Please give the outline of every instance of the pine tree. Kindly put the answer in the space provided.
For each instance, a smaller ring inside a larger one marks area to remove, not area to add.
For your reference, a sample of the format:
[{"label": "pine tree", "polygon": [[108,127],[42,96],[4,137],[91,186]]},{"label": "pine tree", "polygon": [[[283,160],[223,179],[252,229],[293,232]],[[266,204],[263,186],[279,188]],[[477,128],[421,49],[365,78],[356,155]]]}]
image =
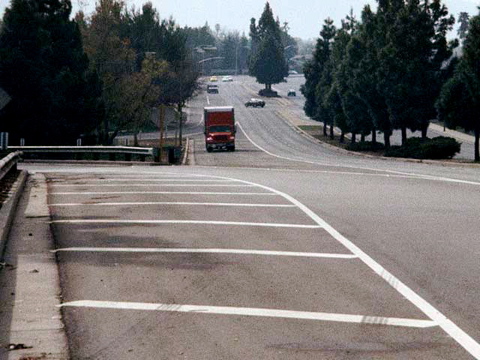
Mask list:
[{"label": "pine tree", "polygon": [[284,55],[284,45],[282,42],[281,31],[278,23],[274,20],[273,13],[267,1],[257,27],[253,18],[251,22],[250,31],[252,39],[252,54],[250,61],[249,69],[251,75],[255,76],[258,82],[265,85],[265,91],[271,91],[272,84],[281,83],[288,74],[288,67]]},{"label": "pine tree", "polygon": [[2,114],[2,121],[10,132],[12,141],[16,142],[20,138],[25,138],[28,144],[72,144],[81,134],[89,131],[96,121],[101,120],[102,114],[101,103],[98,98],[98,80],[95,74],[87,74],[88,60],[84,53],[79,29],[76,22],[69,19],[71,11],[71,4],[69,0],[39,0],[35,1],[13,0],[10,7],[6,9],[4,17],[4,28],[0,35],[0,83],[12,97],[12,102]]},{"label": "pine tree", "polygon": [[436,103],[437,108],[440,120],[444,121],[448,127],[453,128],[460,126],[469,131],[473,131],[475,136],[475,153],[474,155],[475,161],[480,161],[480,66],[480,15],[471,18],[469,30],[464,43],[464,53],[460,61],[455,70],[454,76],[443,86],[441,94]]}]

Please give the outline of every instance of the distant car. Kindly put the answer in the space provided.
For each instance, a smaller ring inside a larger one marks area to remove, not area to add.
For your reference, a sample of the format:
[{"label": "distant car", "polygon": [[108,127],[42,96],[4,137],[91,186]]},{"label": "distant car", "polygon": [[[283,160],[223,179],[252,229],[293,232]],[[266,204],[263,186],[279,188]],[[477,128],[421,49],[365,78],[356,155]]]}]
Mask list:
[{"label": "distant car", "polygon": [[215,76],[211,76],[210,78],[210,82],[217,82],[218,80],[219,79]]},{"label": "distant car", "polygon": [[218,85],[207,85],[207,93],[214,93],[218,94],[219,92],[219,90]]},{"label": "distant car", "polygon": [[245,106],[248,107],[262,107],[262,109],[265,105],[265,101],[264,101],[260,99],[253,98],[251,99],[245,103]]},{"label": "distant car", "polygon": [[298,72],[294,70],[289,70],[288,74],[291,75],[298,75]]},{"label": "distant car", "polygon": [[287,93],[287,96],[291,97],[289,96],[295,97],[296,95],[296,91],[293,89],[289,89]]},{"label": "distant car", "polygon": [[233,82],[233,78],[230,76],[225,76],[222,78],[222,82]]}]

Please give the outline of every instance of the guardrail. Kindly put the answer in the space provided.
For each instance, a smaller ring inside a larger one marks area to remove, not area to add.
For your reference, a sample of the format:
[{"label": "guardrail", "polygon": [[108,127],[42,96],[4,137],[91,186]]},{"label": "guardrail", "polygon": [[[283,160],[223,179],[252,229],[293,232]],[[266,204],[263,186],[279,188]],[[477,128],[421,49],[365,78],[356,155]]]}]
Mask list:
[{"label": "guardrail", "polygon": [[98,160],[99,154],[109,154],[110,160],[115,160],[115,156],[118,154],[123,154],[126,161],[130,161],[132,155],[140,155],[141,161],[145,161],[145,156],[155,156],[154,148],[133,147],[123,146],[9,146],[7,149],[21,151],[26,155],[33,154],[69,154],[73,155],[82,154],[93,154],[94,160]]},{"label": "guardrail", "polygon": [[17,152],[11,153],[2,159],[0,161],[0,182],[4,177],[5,175],[9,173],[12,169],[16,169],[16,166],[19,159],[23,152],[19,151],[15,151]]}]

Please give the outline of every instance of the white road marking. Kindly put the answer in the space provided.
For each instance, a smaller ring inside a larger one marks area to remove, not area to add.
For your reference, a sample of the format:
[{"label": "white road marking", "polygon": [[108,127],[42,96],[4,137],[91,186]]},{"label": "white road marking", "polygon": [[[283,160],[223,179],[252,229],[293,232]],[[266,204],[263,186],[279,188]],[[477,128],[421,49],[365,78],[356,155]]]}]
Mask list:
[{"label": "white road marking", "polygon": [[87,186],[83,182],[130,182],[134,181],[143,182],[172,182],[176,181],[188,183],[186,182],[205,182],[220,183],[231,182],[231,180],[227,180],[223,179],[219,180],[215,179],[194,179],[174,178],[154,179],[134,178],[136,179],[118,178],[116,179],[101,179],[79,180],[74,181],[80,181],[83,183],[72,183],[68,184],[53,182],[50,183],[56,187],[63,186],[81,186],[79,185]]},{"label": "white road marking", "polygon": [[[253,185],[239,184],[136,184],[129,183],[125,184],[88,184],[90,185],[82,184],[62,185],[60,186],[67,187],[118,187],[122,186],[131,187],[254,187]],[[61,185],[56,185],[57,188]]]},{"label": "white road marking", "polygon": [[273,223],[247,222],[214,221],[194,220],[128,220],[106,219],[72,219],[70,220],[55,220],[51,223],[60,224],[149,224],[155,225],[166,224],[188,224],[211,225],[247,226],[269,227],[288,228],[298,228],[311,229],[322,228],[318,225],[294,224]]},{"label": "white road marking", "polygon": [[[480,344],[434,307],[388,271],[372,258],[331,226],[306,206],[291,196],[287,194],[264,185],[256,184],[252,182],[235,179],[248,184],[252,184],[283,197],[298,207],[322,228],[354,254],[390,285],[436,323],[449,335],[473,356],[480,360]],[[218,177],[220,178],[229,179],[228,177]]]},{"label": "white road marking", "polygon": [[394,326],[418,328],[427,328],[437,326],[436,322],[429,320],[422,320],[402,318],[397,318],[344,314],[316,312],[298,311],[257,308],[233,307],[193,305],[164,304],[154,303],[120,302],[104,301],[82,300],[69,302],[59,305],[61,307],[76,307],[127,310],[175,312],[203,314],[217,314],[243,316],[249,316],[293,319],[302,320],[309,320],[339,322],[364,324]]},{"label": "white road marking", "polygon": [[55,253],[58,252],[114,252],[137,253],[203,253],[226,254],[258,255],[267,256],[278,256],[301,257],[325,258],[342,259],[356,259],[357,255],[349,254],[323,253],[297,252],[279,251],[236,249],[198,248],[193,249],[191,248],[126,248],[111,247],[107,248],[101,247],[73,247],[69,248],[61,248],[51,251]]},{"label": "white road marking", "polygon": [[296,206],[292,204],[271,204],[249,203],[222,203],[188,202],[103,202],[99,203],[62,203],[50,204],[49,206],[53,207],[70,206],[137,206],[160,205],[170,205],[181,206],[185,205],[192,206],[211,206],[252,207],[284,208],[291,208]]},{"label": "white road marking", "polygon": [[405,176],[419,179],[437,181],[441,181],[465,184],[472,185],[480,186],[480,182],[469,181],[428,175],[419,174],[397,171],[385,169],[378,169],[366,167],[346,165],[341,165],[329,163],[324,163],[313,161],[292,158],[275,154],[270,152],[253,141],[247,134],[243,128],[240,122],[236,122],[249,142],[260,150],[271,156],[282,159],[291,161],[304,163],[324,166],[328,167],[349,168],[356,169],[379,172],[383,172],[397,175],[401,175]]},{"label": "white road marking", "polygon": [[158,191],[125,191],[123,192],[119,191],[114,192],[53,192],[49,195],[118,195],[141,194],[164,194],[187,195],[235,195],[258,196],[277,196],[276,194],[270,193],[262,193],[258,192],[248,193],[226,192],[192,192]]}]

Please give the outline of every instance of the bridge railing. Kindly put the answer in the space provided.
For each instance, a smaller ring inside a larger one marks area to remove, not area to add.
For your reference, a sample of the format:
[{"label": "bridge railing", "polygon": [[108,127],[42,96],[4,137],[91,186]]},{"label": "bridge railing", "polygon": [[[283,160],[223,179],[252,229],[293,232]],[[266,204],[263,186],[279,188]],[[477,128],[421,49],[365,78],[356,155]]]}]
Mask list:
[{"label": "bridge railing", "polygon": [[15,170],[18,162],[22,153],[21,151],[17,151],[12,153],[11,153],[5,157],[0,160],[0,181],[4,178],[6,174],[8,174],[11,170]]},{"label": "bridge railing", "polygon": [[83,156],[86,154],[90,154],[93,156],[93,160],[98,160],[101,153],[102,154],[108,154],[110,160],[116,160],[116,155],[123,155],[126,161],[131,161],[132,154],[140,157],[141,161],[144,161],[147,156],[155,157],[155,152],[154,148],[135,147],[123,146],[98,146],[9,146],[8,149],[11,150],[22,151],[27,159],[31,155],[37,155],[46,157],[50,157],[53,155],[66,156],[70,156],[78,159],[79,156]]}]

